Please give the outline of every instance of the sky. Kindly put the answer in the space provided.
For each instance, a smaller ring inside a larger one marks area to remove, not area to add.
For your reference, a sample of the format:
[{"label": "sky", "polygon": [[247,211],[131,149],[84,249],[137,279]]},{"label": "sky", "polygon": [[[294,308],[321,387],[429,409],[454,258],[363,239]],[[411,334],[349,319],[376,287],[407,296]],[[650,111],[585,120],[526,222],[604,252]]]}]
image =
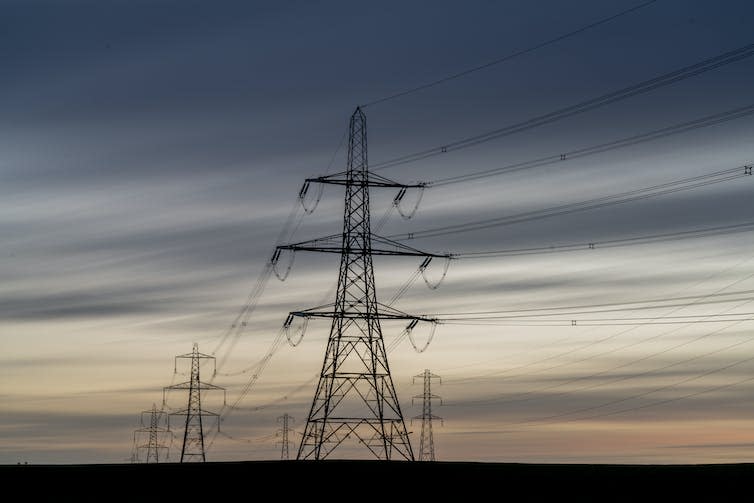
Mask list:
[{"label": "sky", "polygon": [[[217,374],[202,366],[203,378],[227,389],[227,407],[220,392],[203,397],[208,410],[224,410],[221,433],[207,426],[208,461],[279,459],[278,417],[289,413],[303,431],[330,325],[313,319],[298,346],[274,343],[288,312],[333,302],[338,256],[298,253],[285,282],[271,277],[244,327],[224,338],[263,273],[279,238],[293,243],[342,230],[343,188],[328,185],[310,216],[296,198],[305,178],[345,170],[344,135],[355,107],[365,105],[371,166],[522,122],[674,71],[750,44],[754,7],[749,0],[702,1],[662,0],[511,59],[431,87],[382,102],[372,102],[523,51],[642,3],[637,1],[299,2],[156,0],[0,0],[0,463],[118,463],[130,461],[141,412],[163,403],[163,387],[187,380],[185,365],[174,368],[174,356],[198,350],[217,357]],[[425,189],[414,218],[404,219],[391,207],[395,189],[372,189],[373,231],[394,237],[459,224],[461,232],[413,238],[409,245],[429,251],[454,254],[597,243],[575,251],[453,259],[439,289],[429,289],[419,276],[392,305],[402,311],[445,319],[467,312],[505,312],[518,318],[439,324],[427,349],[418,353],[401,333],[406,323],[383,323],[392,374],[416,451],[421,423],[415,376],[428,369],[442,377],[432,388],[443,399],[433,409],[444,421],[433,429],[438,460],[589,463],[723,463],[754,459],[754,295],[754,241],[750,226],[740,232],[701,236],[695,231],[754,222],[754,179],[742,167],[754,163],[754,116],[743,116],[647,141],[494,176]],[[400,182],[429,182],[577,151],[753,105],[754,57],[748,57],[604,106],[480,144],[377,171]],[[730,169],[737,177],[616,204],[477,229],[469,223],[523,214],[647,188]],[[386,304],[411,277],[421,261],[414,258],[377,257],[375,263],[377,295]],[[600,243],[690,231],[687,239],[632,240],[611,248]],[[185,407],[186,396],[172,390],[165,399],[168,412]],[[443,262],[435,259],[425,271],[429,284],[441,278]],[[429,337],[431,327],[421,323],[412,334],[420,350]],[[401,205],[408,214],[419,193],[410,190]],[[176,435],[170,459],[178,459],[181,435]],[[315,187],[304,202],[314,208]]]}]

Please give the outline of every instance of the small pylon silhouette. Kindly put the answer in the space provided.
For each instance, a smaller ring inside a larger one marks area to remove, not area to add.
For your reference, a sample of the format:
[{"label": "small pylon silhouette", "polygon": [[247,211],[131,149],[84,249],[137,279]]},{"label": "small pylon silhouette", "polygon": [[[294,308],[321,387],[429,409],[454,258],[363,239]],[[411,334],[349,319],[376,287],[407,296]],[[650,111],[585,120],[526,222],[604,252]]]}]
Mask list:
[{"label": "small pylon silhouette", "polygon": [[203,424],[203,416],[219,416],[218,414],[201,408],[201,390],[221,390],[225,393],[224,388],[200,381],[201,360],[206,359],[216,361],[213,356],[199,353],[196,342],[193,346],[192,353],[181,355],[175,357],[175,372],[177,372],[177,359],[191,359],[191,372],[189,381],[170,386],[164,388],[163,393],[168,390],[188,390],[188,403],[186,409],[173,412],[169,415],[186,416],[183,441],[180,462],[206,461]]},{"label": "small pylon silhouette", "polygon": [[440,420],[442,423],[442,418],[432,414],[432,399],[440,399],[440,397],[431,393],[431,383],[432,379],[437,379],[441,381],[440,376],[431,373],[429,369],[425,369],[423,373],[413,377],[414,384],[417,378],[423,378],[423,394],[412,397],[415,399],[419,398],[422,399],[422,414],[411,419],[421,419],[422,421],[418,461],[436,461],[435,454],[432,420]]},{"label": "small pylon silhouette", "polygon": [[[146,457],[143,462],[146,463],[158,463],[162,460],[163,462],[167,460],[169,456],[169,446],[165,444],[165,437],[169,435],[172,442],[172,432],[169,427],[168,416],[164,410],[158,410],[154,403],[151,410],[141,412],[140,417],[140,421],[141,427],[134,431],[134,438],[135,450],[132,458],[132,462],[141,462],[140,452],[146,451]],[[148,427],[144,421],[144,417],[148,413],[150,418]],[[146,436],[146,442],[140,444],[138,439]],[[161,456],[161,452],[165,452],[165,456]]]},{"label": "small pylon silhouette", "polygon": [[290,460],[290,444],[289,433],[292,431],[290,426],[294,419],[293,417],[286,413],[284,415],[277,418],[278,422],[281,426],[276,435],[276,436],[282,439],[277,442],[281,447],[281,460]]}]

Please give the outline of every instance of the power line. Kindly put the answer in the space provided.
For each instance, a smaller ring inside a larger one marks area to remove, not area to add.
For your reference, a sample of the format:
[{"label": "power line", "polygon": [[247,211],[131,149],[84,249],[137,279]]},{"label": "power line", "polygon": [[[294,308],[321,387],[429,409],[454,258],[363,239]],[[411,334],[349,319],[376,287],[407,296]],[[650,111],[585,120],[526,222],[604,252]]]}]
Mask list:
[{"label": "power line", "polygon": [[[285,327],[280,330],[262,359],[247,367],[237,372],[224,374],[215,371],[216,375],[231,376],[245,374],[254,371],[236,400],[229,406],[223,408],[218,419],[217,423],[223,422],[232,412],[243,409],[240,404],[254,387],[274,354],[281,348],[285,331]],[[280,398],[259,406],[247,408],[255,412],[269,407],[287,399],[289,395],[296,393],[309,385],[321,376],[317,373],[305,383],[298,385]],[[421,269],[417,269],[408,280],[397,291],[386,305],[390,306],[406,293],[410,287],[419,278]],[[404,332],[393,341],[387,348],[387,352],[391,352],[402,341],[406,334]],[[230,437],[218,428],[213,430],[213,436],[205,450],[211,449],[218,434]],[[337,284],[322,298],[327,299],[334,293]]]},{"label": "power line", "polygon": [[247,438],[235,436],[231,435],[224,431],[219,431],[218,434],[230,440],[250,444],[267,442],[270,440],[275,438],[275,434],[271,434],[258,436],[253,438]]},{"label": "power line", "polygon": [[676,180],[660,184],[601,197],[507,216],[466,222],[389,236],[388,237],[399,241],[473,231],[569,214],[581,211],[596,209],[612,205],[626,203],[698,188],[747,176],[751,173],[751,166],[745,165],[696,176]]},{"label": "power line", "polygon": [[[515,394],[521,397],[526,397],[542,391],[546,391],[582,380],[597,377],[616,370],[636,364],[710,337],[739,324],[746,320],[751,322],[752,318],[741,320],[725,320],[733,323],[714,331],[705,333],[691,339],[639,358],[590,375],[577,377],[544,387]],[[557,393],[556,396],[570,394],[587,389],[591,389],[639,377],[650,375],[655,372],[660,372],[687,363],[751,342],[754,340],[750,337],[742,341],[739,341],[729,345],[700,355],[696,355],[661,367],[631,375],[617,378],[604,383],[598,383],[573,390]],[[578,360],[580,362],[588,360],[651,341],[677,331],[677,328],[645,339]],[[517,402],[530,400],[532,398],[520,398],[506,399],[492,398],[462,402],[457,405],[470,404],[485,404]],[[748,299],[725,311],[730,311],[749,303],[753,299]],[[754,272],[741,280],[737,280],[733,285],[754,276]],[[723,316],[724,312],[717,315],[711,314],[706,317]],[[557,418],[570,413],[556,415]],[[551,369],[564,365],[557,365]],[[591,406],[588,410],[596,408]]]},{"label": "power line", "polygon": [[[347,169],[345,173],[309,181],[342,185],[345,189],[344,225],[342,234],[279,247],[278,250],[303,250],[341,254],[337,299],[333,304],[290,313],[286,326],[295,317],[327,317],[333,319],[319,382],[309,412],[297,459],[325,459],[349,439],[379,459],[415,459],[387,361],[387,355],[381,330],[380,319],[419,319],[377,303],[372,255],[432,256],[422,252],[372,235],[370,223],[369,187],[406,188],[410,186],[379,177],[371,177],[368,170],[366,117],[359,107],[350,118]],[[336,247],[337,237],[342,242]]]},{"label": "power line", "polygon": [[403,96],[421,91],[438,85],[470,74],[499,64],[548,46],[614,20],[628,14],[648,6],[656,2],[658,0],[651,0],[583,26],[575,30],[563,34],[522,50],[517,51],[508,55],[478,66],[461,71],[431,82],[373,100],[360,106],[364,108],[395,99]]},{"label": "power line", "polygon": [[[604,413],[593,415],[586,417],[578,418],[566,421],[568,422],[591,419],[630,412],[656,406],[674,402],[698,396],[703,394],[728,388],[754,380],[754,377],[748,377],[741,380],[690,393],[682,396],[670,398],[642,405]],[[752,359],[746,359],[720,369],[716,369],[707,373],[707,375],[721,371],[751,360]],[[653,390],[656,392],[662,390]]]},{"label": "power line", "polygon": [[[553,320],[556,321],[572,321],[575,319],[581,320],[581,318],[573,318],[581,314],[598,314],[610,312],[617,312],[626,311],[633,312],[639,310],[652,310],[665,309],[673,307],[685,307],[689,304],[668,304],[664,305],[658,305],[635,307],[628,307],[595,311],[585,311],[578,313],[570,313],[566,312],[556,313],[549,313],[537,315],[544,318],[551,316],[571,316],[564,320]],[[725,304],[740,301],[747,301],[752,299],[752,297],[741,297],[737,298],[724,299],[695,303],[696,306],[718,304]],[[511,316],[479,317],[480,318],[456,318],[460,321],[465,320],[503,320],[521,318],[528,318],[528,316],[522,315],[513,315]],[[593,321],[616,321],[619,319],[611,318],[599,318]],[[739,313],[736,315],[746,315],[749,313]],[[440,317],[440,321],[448,319]]]},{"label": "power line", "polygon": [[440,376],[433,374],[429,369],[425,369],[423,373],[413,377],[414,385],[417,378],[421,378],[423,385],[423,393],[420,395],[415,395],[413,399],[422,399],[422,414],[414,417],[411,419],[418,419],[422,421],[421,427],[420,442],[418,461],[436,461],[433,431],[433,421],[438,420],[442,421],[442,418],[433,414],[432,409],[432,403],[433,399],[440,399],[441,397],[432,393],[431,388],[431,383],[432,379],[437,379],[441,382]]},{"label": "power line", "polygon": [[[587,416],[563,420],[558,422],[571,422],[587,420],[631,412],[695,397],[704,394],[729,388],[749,382],[754,381],[754,376],[736,381],[696,391],[683,395],[669,398],[645,404]],[[629,399],[634,399],[671,388],[702,377],[725,370],[749,361],[753,360],[754,358],[747,358],[726,366],[712,370],[674,384],[629,397]],[[549,420],[542,419],[541,421],[537,420],[524,421],[508,424],[519,425],[523,427],[556,422],[557,417],[553,416],[548,416]],[[560,417],[571,414],[564,412]],[[620,401],[628,401],[623,399]]]},{"label": "power line", "polygon": [[[134,431],[134,462],[155,463],[160,463],[161,457],[164,463],[169,457],[169,446],[166,442],[166,437],[172,445],[173,433],[170,429],[170,427],[167,413],[162,409],[158,410],[154,403],[151,410],[141,412],[140,417],[140,427]],[[146,458],[142,460],[140,453],[146,450]],[[149,415],[148,426],[144,421],[144,415]],[[139,441],[137,437],[146,437],[146,441]],[[162,452],[166,453],[164,457],[160,456]]]},{"label": "power line", "polygon": [[[741,290],[732,292],[718,292],[709,294],[685,296],[677,296],[644,300],[635,300],[611,303],[587,304],[564,306],[532,308],[516,310],[494,310],[457,312],[448,314],[463,315],[503,314],[537,312],[546,311],[559,311],[575,309],[588,309],[604,307],[627,306],[637,304],[647,304],[698,299],[703,299],[732,296],[735,295],[749,295],[754,293],[754,290]],[[676,307],[680,306],[685,307],[690,304],[680,304],[630,307],[600,311],[587,311],[588,313],[595,312],[608,312],[628,310],[653,309],[660,309],[666,307]],[[693,302],[692,305],[702,305],[710,303],[723,302],[731,302],[743,299],[726,300],[705,302]],[[562,311],[551,314],[559,316],[562,315]]]},{"label": "power line", "polygon": [[[235,318],[228,328],[223,331],[217,344],[211,354],[215,355],[228,343],[217,365],[219,369],[223,369],[231,353],[248,323],[273,273],[278,274],[272,259],[266,262],[244,304]],[[299,228],[302,221],[307,212],[301,202],[301,197],[297,195],[290,213],[278,235],[275,245],[291,238]],[[302,214],[301,208],[305,210]]]},{"label": "power line", "polygon": [[[656,368],[642,372],[623,376],[611,379],[606,382],[601,382],[549,395],[550,397],[555,396],[569,395],[582,391],[606,386],[632,379],[648,376],[654,373],[661,372],[680,365],[688,363],[752,342],[752,338],[750,337],[742,341],[738,341],[721,348],[697,355]],[[655,357],[714,335],[728,329],[737,324],[735,322],[728,326],[702,335],[635,360],[630,361],[590,375],[580,376],[541,388],[515,394],[521,396],[530,396],[537,392],[547,391],[580,381],[588,379],[592,379]],[[530,400],[533,398],[515,398],[503,400],[492,399],[484,403],[510,403]],[[474,403],[482,403],[478,401]]]},{"label": "power line", "polygon": [[[514,163],[500,167],[488,169],[462,175],[457,175],[426,182],[426,187],[439,187],[452,184],[462,183],[549,165],[557,164],[651,141],[723,123],[748,116],[754,113],[754,103],[746,106],[733,109],[658,129],[644,133],[566,152]],[[385,225],[392,214],[398,206],[406,192],[401,192],[376,225],[377,233]],[[413,211],[418,208],[424,188],[422,188]]]},{"label": "power line", "polygon": [[672,317],[668,320],[658,321],[651,318],[633,318],[575,319],[555,320],[530,320],[500,321],[485,319],[447,319],[439,318],[437,322],[444,325],[467,326],[495,326],[518,327],[546,327],[569,326],[638,326],[661,325],[675,325],[680,324],[689,325],[705,323],[724,323],[734,321],[753,321],[754,312],[728,315],[710,315],[717,318],[718,316],[722,319],[687,319],[691,318],[707,318],[707,316]]},{"label": "power line", "polygon": [[[669,136],[719,124],[751,115],[754,111],[754,104],[749,105],[669,126],[648,132],[588,147],[581,148],[554,155],[541,157],[504,166],[461,175],[447,177],[428,182],[426,186],[437,187],[452,184],[466,182],[518,171],[560,163],[642,143],[659,139]],[[395,201],[387,210],[376,226],[377,232],[383,227],[400,202],[397,196]],[[421,200],[422,187],[416,206],[415,210]],[[379,163],[374,169],[380,169]],[[405,193],[399,193],[400,199]]]},{"label": "power line", "polygon": [[[578,409],[533,420],[522,421],[514,424],[520,424],[550,422],[553,420],[563,417],[590,411],[629,401],[672,388],[731,368],[749,362],[754,361],[754,357],[748,357],[723,366],[719,367],[682,379],[671,384],[652,389],[647,391],[593,406],[585,407]],[[619,411],[613,411],[603,414],[572,419],[571,421],[583,420],[635,410],[636,409],[633,407]],[[751,337],[749,339],[731,346],[739,345],[744,342],[751,342]]]},{"label": "power line", "polygon": [[686,132],[723,123],[751,115],[754,111],[754,103],[746,106],[733,109],[658,129],[648,132],[587,147],[576,149],[562,153],[541,157],[504,166],[461,175],[447,177],[428,182],[427,187],[435,187],[472,181],[533,168],[556,164],[643,143]]},{"label": "power line", "polygon": [[281,416],[277,418],[279,424],[281,424],[281,427],[276,434],[276,436],[282,439],[276,443],[281,446],[281,460],[290,460],[290,432],[292,431],[291,424],[294,419],[287,412]]},{"label": "power line", "polygon": [[694,238],[716,236],[748,232],[754,229],[754,221],[731,225],[710,227],[681,231],[638,236],[627,238],[557,245],[525,248],[516,248],[458,253],[453,255],[453,259],[474,259],[513,256],[544,254],[559,252],[566,252],[601,249],[673,241]]},{"label": "power line", "polygon": [[257,370],[251,375],[242,389],[239,395],[230,406],[223,406],[219,414],[217,414],[216,421],[217,429],[209,443],[206,450],[210,450],[214,444],[221,424],[232,412],[238,409],[240,404],[256,384],[259,378],[268,365],[273,356],[280,348],[283,344],[285,332],[283,328],[280,328],[268,350],[256,365],[258,365]]},{"label": "power line", "polygon": [[[305,200],[307,184],[299,192],[294,202],[290,213],[278,235],[275,244],[275,252],[271,260],[266,263],[248,297],[232,324],[220,335],[220,340],[211,354],[216,355],[225,344],[229,343],[217,367],[223,369],[235,345],[238,341],[258,303],[273,273],[280,277],[276,268],[278,259],[277,246],[282,243],[291,239],[299,229],[305,216],[313,213],[322,196],[322,190],[318,193],[312,207],[307,208]],[[324,173],[329,173],[348,135],[347,128],[341,137],[337,147],[330,158]],[[291,260],[286,275],[290,272]],[[245,373],[249,368],[240,373]]]},{"label": "power line", "polygon": [[222,391],[225,395],[225,389],[201,380],[200,376],[201,360],[207,360],[216,361],[213,356],[198,352],[198,346],[195,342],[191,353],[175,356],[176,367],[178,359],[190,359],[190,377],[189,381],[164,388],[164,392],[170,389],[188,391],[188,401],[185,409],[169,414],[185,416],[185,424],[180,463],[195,461],[202,462],[206,461],[206,453],[204,437],[203,418],[207,416],[215,416],[219,418],[219,414],[211,412],[203,408],[201,398],[202,391]]},{"label": "power line", "polygon": [[[597,310],[590,310],[575,312],[557,312],[538,314],[532,316],[545,318],[553,316],[564,316],[571,320],[576,316],[586,314],[596,314],[631,311],[632,312],[643,310],[652,310],[665,309],[673,307],[684,307],[689,304],[659,304],[634,307],[619,307],[611,309]],[[518,314],[513,315],[507,315],[488,317],[479,317],[457,318],[461,320],[467,319],[470,320],[482,320],[486,319],[495,320],[503,320],[523,318],[529,318],[531,315]],[[695,305],[703,305],[722,304],[751,299],[751,297],[740,297],[738,298],[730,298],[726,299],[710,300],[703,302],[695,303]],[[445,313],[447,314],[434,315],[441,319],[444,316],[453,316],[459,313]]]},{"label": "power line", "polygon": [[[489,377],[495,375],[506,374],[514,370],[521,370],[531,367],[536,364],[562,357],[573,353],[596,345],[633,331],[638,327],[634,326],[626,330],[623,330],[599,339],[558,354],[543,358],[527,364],[521,365],[502,371],[494,372],[481,377]],[[633,342],[618,348],[609,349],[609,350],[572,361],[568,361],[549,366],[543,369],[539,369],[537,372],[547,371],[576,363],[580,363],[640,344],[655,340],[666,335],[679,331],[682,327],[669,330],[642,340],[638,342]],[[665,315],[656,317],[659,319],[666,317],[685,308],[700,304],[700,302],[708,297],[719,294],[732,287],[754,277],[754,272],[742,277],[707,295],[685,305],[680,306]],[[468,377],[455,380],[455,383],[478,380],[480,377]],[[733,307],[736,308],[751,301],[748,297],[741,303]],[[748,261],[752,258],[747,258],[735,266],[736,267]],[[519,374],[503,378],[508,379],[521,375],[520,371]],[[643,357],[640,361],[648,357]]]},{"label": "power line", "polygon": [[749,44],[645,81],[563,108],[514,124],[475,135],[451,142],[428,149],[405,155],[377,163],[370,168],[374,171],[405,164],[454,151],[471,147],[496,139],[525,131],[598,108],[681,81],[741,60],[754,55],[754,44]]},{"label": "power line", "polygon": [[[681,296],[675,295],[657,299],[632,300],[621,302],[573,305],[537,308],[525,308],[516,310],[474,311],[469,314],[490,313],[523,313],[549,311],[611,307],[635,304],[660,303],[666,301],[673,302],[692,300],[690,303],[669,305],[665,307],[684,307],[707,304],[706,299],[751,294],[753,290],[726,292],[724,291],[752,276],[750,275],[741,280],[737,280],[711,293],[700,295]],[[583,344],[575,348],[539,359],[501,371],[496,371],[479,376],[455,379],[450,383],[455,384],[487,378],[517,370],[525,369],[544,362],[553,360],[593,346],[635,330],[636,326],[600,339]],[[509,356],[512,357],[530,353],[570,340],[572,336],[567,336]],[[691,288],[698,286],[713,278],[729,271],[751,260],[751,256],[735,264],[713,274],[697,282]],[[481,364],[499,361],[500,357],[447,368],[446,371],[479,366]],[[618,351],[637,344],[642,344],[681,329],[676,328],[636,343],[622,346],[613,351]],[[720,299],[719,302],[736,302],[742,300],[748,300],[748,298],[736,298],[734,299]],[[611,371],[626,365],[636,363],[632,361],[623,365],[606,370]],[[547,370],[564,366],[560,364],[543,369]],[[596,327],[589,327],[585,331],[592,331]],[[644,309],[646,306],[639,306],[634,309]],[[649,308],[661,308],[661,306],[649,306]],[[604,356],[604,352],[595,356]],[[520,373],[506,378],[523,374]]]},{"label": "power line", "polygon": [[[549,386],[544,389],[551,389],[579,380],[598,376],[608,372],[641,362],[709,337],[743,322],[752,321],[752,317],[738,320],[725,320],[729,325],[713,331],[705,333],[694,338],[664,349],[595,374],[572,379],[568,381]],[[596,358],[615,353],[625,349],[656,340],[681,329],[677,328],[670,331],[659,334],[615,348],[610,349],[572,361],[568,361],[537,370],[538,373],[592,360]],[[457,403],[457,405],[498,403],[500,398],[490,398]],[[508,370],[514,370],[527,368],[533,365],[528,363]],[[617,335],[624,335],[627,331],[596,341],[598,343],[613,338]],[[566,354],[575,352],[577,350],[597,344],[593,343],[567,352]],[[501,380],[506,380],[523,375],[519,373],[514,375],[501,378]],[[478,380],[478,378],[466,378],[454,381],[458,383],[463,381]],[[669,368],[678,364],[698,359],[699,357],[692,358],[669,366]],[[543,389],[539,389],[518,394],[527,395]],[[536,363],[549,360],[554,358],[545,358]],[[738,342],[728,347],[739,346]],[[682,324],[686,326],[691,325],[687,322]],[[713,354],[719,351],[714,351],[707,354]],[[664,370],[655,368],[653,371]],[[652,372],[647,372],[640,375],[645,375]],[[565,355],[561,354],[557,357]]]},{"label": "power line", "polygon": [[[729,325],[710,332],[705,333],[691,339],[639,358],[590,375],[576,377],[547,386],[514,394],[522,398],[499,399],[501,397],[460,402],[452,405],[467,405],[471,404],[484,405],[518,402],[531,400],[533,394],[561,387],[581,380],[595,378],[613,371],[627,367],[658,356],[710,337],[739,324],[747,320],[735,320]],[[606,382],[598,383],[562,392],[550,396],[558,396],[570,394],[588,389],[592,389],[636,378],[650,375],[715,354],[752,342],[753,338],[749,337],[744,340],[735,342],[724,347],[677,361],[661,367],[613,379]],[[623,349],[661,337],[668,333],[662,333],[647,339],[624,346],[618,349]],[[616,350],[610,350],[595,356],[602,356]],[[566,415],[582,411],[580,410],[557,415]],[[609,402],[601,407],[613,403]]]}]

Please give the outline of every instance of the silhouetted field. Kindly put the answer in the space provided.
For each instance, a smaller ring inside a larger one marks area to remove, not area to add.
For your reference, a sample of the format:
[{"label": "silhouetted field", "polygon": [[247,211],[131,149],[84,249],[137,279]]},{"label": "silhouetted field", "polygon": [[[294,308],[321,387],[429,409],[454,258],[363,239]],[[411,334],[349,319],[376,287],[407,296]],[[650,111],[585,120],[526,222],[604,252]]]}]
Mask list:
[{"label": "silhouetted field", "polygon": [[308,498],[315,502],[403,501],[407,498],[430,496],[442,501],[656,501],[748,501],[754,474],[754,464],[686,465],[600,465],[476,463],[448,462],[424,463],[332,460],[319,462],[275,461],[189,463],[88,465],[0,465],[0,478],[6,495],[17,493],[17,497],[4,501],[129,501],[150,502],[160,498],[186,498],[190,500],[232,498],[241,501],[289,501],[293,498]]}]

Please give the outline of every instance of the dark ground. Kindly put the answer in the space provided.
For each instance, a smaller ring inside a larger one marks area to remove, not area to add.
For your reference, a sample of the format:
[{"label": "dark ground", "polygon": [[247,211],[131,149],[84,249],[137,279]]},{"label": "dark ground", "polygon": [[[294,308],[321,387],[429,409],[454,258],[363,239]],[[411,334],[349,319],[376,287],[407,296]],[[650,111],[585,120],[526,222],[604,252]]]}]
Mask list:
[{"label": "dark ground", "polygon": [[365,461],[264,461],[260,462],[211,462],[200,464],[34,465],[0,465],[0,477],[5,501],[129,501],[148,502],[166,499],[173,501],[287,501],[307,499],[316,502],[402,501],[431,496],[437,501],[696,501],[751,501],[751,484],[754,480],[754,464],[686,465],[550,465],[446,462],[424,463]]}]

